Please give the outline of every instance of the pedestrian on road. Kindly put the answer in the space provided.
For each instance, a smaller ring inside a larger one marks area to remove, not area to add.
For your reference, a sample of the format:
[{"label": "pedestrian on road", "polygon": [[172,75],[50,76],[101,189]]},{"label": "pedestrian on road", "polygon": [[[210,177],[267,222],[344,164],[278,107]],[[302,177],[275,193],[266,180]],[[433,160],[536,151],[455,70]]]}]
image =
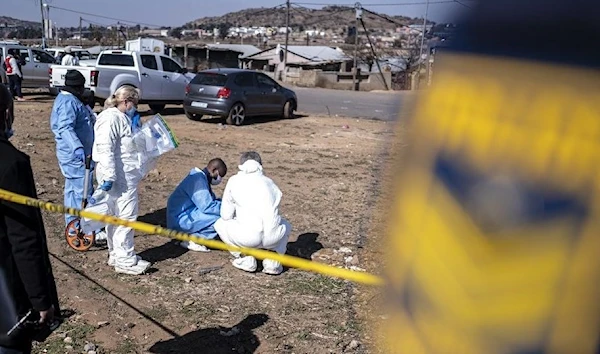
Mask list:
[{"label": "pedestrian on road", "polygon": [[[41,211],[37,208],[0,200],[0,283],[0,354],[26,354],[31,352],[33,332],[23,330],[8,337],[7,332],[22,318],[31,311],[42,326],[48,326],[59,312],[58,296],[50,262]],[[0,188],[12,192],[32,198],[37,198],[34,179],[29,157],[14,147],[9,141],[12,134],[13,113],[12,98],[7,88],[0,84]]]},{"label": "pedestrian on road", "polygon": [[13,48],[14,49],[9,49],[8,54],[4,61],[5,70],[8,77],[11,92],[13,97],[15,97],[19,101],[24,101],[22,93],[22,87],[23,75],[21,69],[21,65],[22,65],[18,50]]}]

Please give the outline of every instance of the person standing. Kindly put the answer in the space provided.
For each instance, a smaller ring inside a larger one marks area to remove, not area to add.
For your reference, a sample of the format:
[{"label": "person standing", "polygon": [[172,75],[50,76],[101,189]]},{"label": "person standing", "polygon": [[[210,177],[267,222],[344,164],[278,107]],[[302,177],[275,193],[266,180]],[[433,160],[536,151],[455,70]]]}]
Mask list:
[{"label": "person standing", "polygon": [[[51,129],[55,137],[57,157],[62,174],[65,178],[64,195],[64,205],[73,208],[81,208],[84,190],[85,162],[86,156],[91,155],[94,138],[94,131],[95,115],[87,109],[83,99],[85,79],[81,73],[75,70],[68,70],[65,76],[65,86],[57,96],[54,103],[50,119]],[[76,216],[65,214],[65,222],[67,226]],[[90,177],[88,188],[88,198],[93,193],[92,181]],[[75,229],[70,229],[70,232],[75,232]]]},{"label": "person standing", "polygon": [[[122,86],[105,101],[105,110],[99,114],[94,128],[95,136],[92,154],[93,159],[96,163],[96,177],[99,187],[108,194],[108,201],[109,209],[114,216],[123,219],[135,221],[138,215],[138,185],[144,176],[139,164],[139,155],[134,139],[133,132],[140,124],[137,106],[140,96],[139,90],[131,86]],[[134,231],[131,227],[107,225],[106,229],[109,254],[108,264],[115,267],[115,272],[134,275],[141,275],[149,269],[151,264],[137,256],[134,247]]]},{"label": "person standing", "polygon": [[75,55],[73,55],[73,51],[71,47],[67,46],[65,49],[65,54],[62,58],[61,61],[61,65],[64,66],[78,66],[79,64],[79,58]]},{"label": "person standing", "polygon": [[4,64],[9,82],[10,90],[13,96],[19,101],[23,101],[25,100],[22,94],[22,87],[23,75],[21,69],[20,57],[18,53],[18,50],[13,48],[8,50],[8,54],[5,59]]},{"label": "person standing", "polygon": [[[32,340],[27,332],[20,336],[7,336],[7,331],[30,311],[37,314],[40,324],[49,325],[60,312],[56,287],[49,258],[42,216],[38,208],[0,200],[0,280],[3,284],[0,288],[0,304],[2,308],[0,312],[0,354],[26,354],[31,352]],[[15,193],[37,199],[35,183],[29,157],[14,147],[9,140],[13,133],[12,127],[13,117],[12,98],[6,86],[0,85],[0,188]]]}]

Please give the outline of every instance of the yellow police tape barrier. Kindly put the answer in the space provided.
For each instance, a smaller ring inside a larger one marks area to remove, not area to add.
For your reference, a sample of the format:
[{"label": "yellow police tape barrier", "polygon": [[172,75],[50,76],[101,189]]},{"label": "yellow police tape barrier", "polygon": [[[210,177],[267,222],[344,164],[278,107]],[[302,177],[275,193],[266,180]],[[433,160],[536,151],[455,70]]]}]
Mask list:
[{"label": "yellow police tape barrier", "polygon": [[149,234],[154,234],[182,241],[191,241],[215,249],[238,252],[260,259],[266,258],[278,261],[283,265],[289,267],[339,278],[361,284],[381,286],[384,282],[382,278],[365,272],[354,271],[323,264],[292,256],[278,254],[274,252],[257,249],[236,247],[228,245],[220,241],[209,240],[139,221],[131,221],[78,209],[43,201],[0,189],[0,199],[16,203],[39,208],[55,213],[75,215],[108,224],[124,226]]}]

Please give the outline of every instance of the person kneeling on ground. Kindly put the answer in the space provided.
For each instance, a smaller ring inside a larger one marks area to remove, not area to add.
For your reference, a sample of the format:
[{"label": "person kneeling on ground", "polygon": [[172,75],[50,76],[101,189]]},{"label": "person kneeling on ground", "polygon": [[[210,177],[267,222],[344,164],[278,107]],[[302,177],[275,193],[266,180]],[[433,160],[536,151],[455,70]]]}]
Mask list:
[{"label": "person kneeling on ground", "polygon": [[[262,162],[259,154],[255,152],[246,152],[241,155],[239,170],[240,171],[229,179],[224,192],[221,208],[221,217],[214,225],[215,229],[224,243],[240,247],[257,248],[272,250],[280,254],[285,254],[288,240],[291,229],[291,225],[279,215],[279,206],[282,195],[281,191],[272,180],[263,174]],[[257,260],[251,256],[242,257],[239,252],[231,252],[236,258],[231,262],[236,268],[253,273],[257,267]],[[266,258],[263,262],[263,272],[268,274],[277,275],[284,271],[281,263]]]},{"label": "person kneeling on ground", "polygon": [[[202,170],[196,168],[192,169],[186,178],[181,182],[170,196],[167,205],[167,228],[191,234],[206,239],[214,239],[217,235],[213,224],[218,220],[220,215],[221,201],[217,199],[210,186],[221,184],[222,178],[227,174],[227,168],[223,160],[217,158],[210,161],[206,167]],[[194,251],[208,252],[210,250],[202,245],[189,241],[183,241],[178,243],[185,248]]]}]

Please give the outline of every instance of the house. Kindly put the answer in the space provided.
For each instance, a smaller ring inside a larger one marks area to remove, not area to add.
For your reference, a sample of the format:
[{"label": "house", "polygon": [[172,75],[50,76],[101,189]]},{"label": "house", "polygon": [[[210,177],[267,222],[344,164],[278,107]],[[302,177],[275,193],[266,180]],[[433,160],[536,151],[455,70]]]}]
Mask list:
[{"label": "house", "polygon": [[230,44],[207,44],[199,46],[190,45],[186,47],[179,45],[173,48],[173,55],[181,59],[187,68],[191,68],[196,71],[211,68],[237,68],[241,67],[241,57],[251,55],[260,52],[260,49],[252,45]]},{"label": "house", "polygon": [[143,36],[158,37],[168,37],[168,34],[169,30],[167,29],[144,29],[140,31],[139,35],[143,37]]},{"label": "house", "polygon": [[[289,67],[320,69],[328,71],[340,71],[343,64],[353,60],[340,49],[324,46],[288,46],[288,50],[287,63]],[[272,71],[279,73],[284,69],[285,46],[278,45],[253,54],[240,57],[244,68]]]}]

